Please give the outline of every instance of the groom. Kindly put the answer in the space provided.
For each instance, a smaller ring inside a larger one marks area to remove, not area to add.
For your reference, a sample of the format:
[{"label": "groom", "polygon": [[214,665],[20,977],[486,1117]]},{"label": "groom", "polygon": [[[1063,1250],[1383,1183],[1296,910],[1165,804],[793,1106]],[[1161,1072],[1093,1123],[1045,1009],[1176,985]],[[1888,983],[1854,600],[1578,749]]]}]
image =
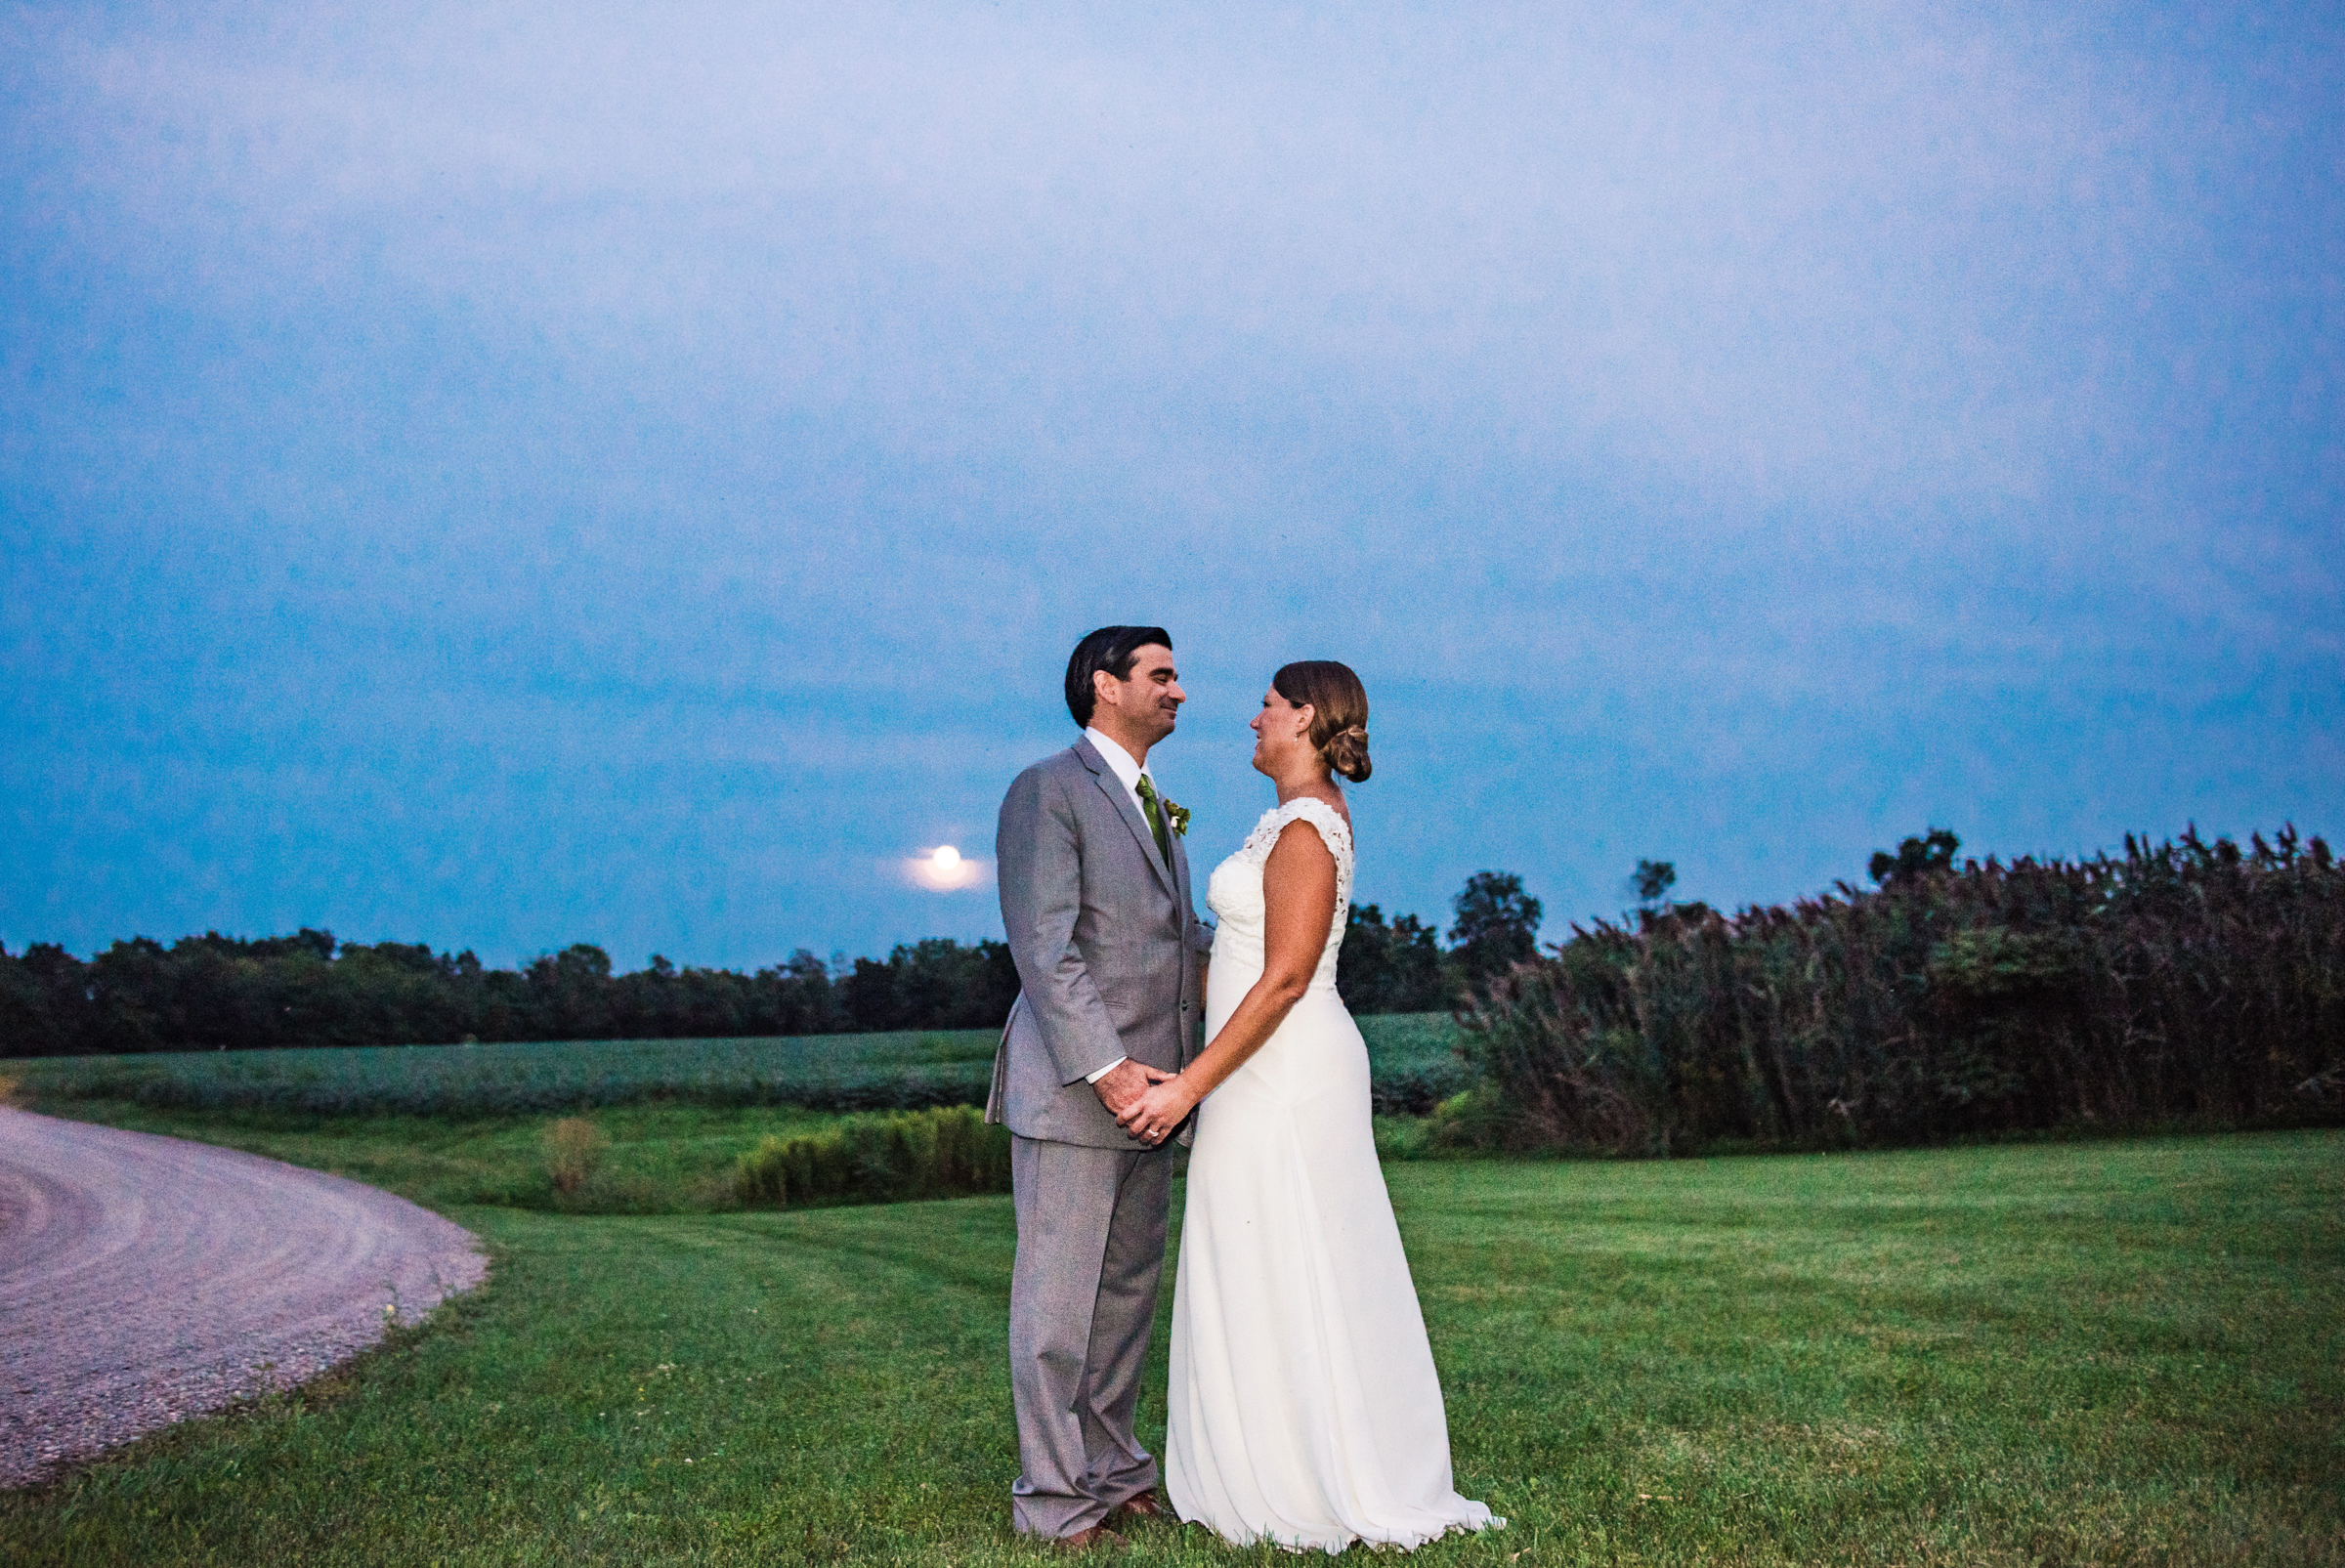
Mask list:
[{"label": "groom", "polygon": [[1172,733],[1183,694],[1163,628],[1109,625],[1085,636],[1068,662],[1064,694],[1082,739],[1018,775],[1001,807],[996,841],[1002,916],[1021,987],[997,1055],[986,1120],[1010,1127],[1017,1242],[1008,1324],[1012,1388],[1023,1472],[1011,1491],[1014,1528],[1080,1547],[1116,1543],[1110,1521],[1159,1514],[1156,1462],[1132,1435],[1140,1370],[1151,1333],[1166,1242],[1172,1152],[1127,1135],[1116,1114],[1195,1054],[1211,933],[1195,916],[1178,812],[1160,796],[1146,765],[1151,747]]}]

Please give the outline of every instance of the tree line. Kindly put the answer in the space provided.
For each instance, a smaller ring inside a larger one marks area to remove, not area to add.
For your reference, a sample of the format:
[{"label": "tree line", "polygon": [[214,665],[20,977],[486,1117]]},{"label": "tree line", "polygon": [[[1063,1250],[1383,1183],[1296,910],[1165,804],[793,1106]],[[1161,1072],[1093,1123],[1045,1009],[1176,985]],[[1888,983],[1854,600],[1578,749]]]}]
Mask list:
[{"label": "tree line", "polygon": [[2194,829],[2158,845],[2127,835],[2122,856],[1957,863],[1958,836],[1939,827],[1871,858],[1872,886],[1728,916],[1700,903],[1670,903],[1666,864],[1641,865],[1635,917],[1575,928],[1570,939],[1489,979],[1472,999],[1466,1039],[1486,1080],[1460,1117],[1461,1139],[1659,1155],[1724,1146],[1883,1144],[2062,1126],[2244,1126],[2345,1120],[2345,871],[2319,836],[2205,840]]},{"label": "tree line", "polygon": [[[510,969],[488,967],[472,952],[441,953],[421,944],[340,942],[330,931],[304,929],[292,935],[246,939],[210,932],[166,944],[143,937],[116,942],[85,962],[55,944],[33,944],[15,955],[0,947],[0,1055],[16,1057],[195,1049],[621,1038],[704,1038],[1000,1027],[1019,989],[1006,944],[935,938],[895,947],[886,957],[829,962],[807,950],[754,972],[679,966],[657,954],[644,969],[618,974],[602,948],[579,943]],[[1339,989],[1358,1014],[1449,1010],[1471,985],[1533,954],[1541,908],[1511,872],[1478,872],[1454,901],[1448,945],[1414,914],[1387,919],[1374,904],[1353,909],[1340,960]]]}]

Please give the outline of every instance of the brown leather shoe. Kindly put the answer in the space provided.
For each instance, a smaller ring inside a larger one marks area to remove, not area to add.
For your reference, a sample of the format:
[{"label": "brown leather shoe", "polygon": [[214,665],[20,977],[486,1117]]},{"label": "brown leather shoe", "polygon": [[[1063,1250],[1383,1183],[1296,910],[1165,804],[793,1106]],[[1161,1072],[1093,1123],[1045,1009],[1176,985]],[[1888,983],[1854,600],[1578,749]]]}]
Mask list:
[{"label": "brown leather shoe", "polygon": [[1136,1519],[1163,1522],[1172,1517],[1152,1489],[1134,1495],[1113,1509],[1107,1517],[1107,1522],[1113,1524],[1125,1524]]},{"label": "brown leather shoe", "polygon": [[1056,1545],[1063,1551],[1080,1552],[1101,1547],[1112,1548],[1129,1547],[1129,1540],[1101,1523],[1058,1539]]}]

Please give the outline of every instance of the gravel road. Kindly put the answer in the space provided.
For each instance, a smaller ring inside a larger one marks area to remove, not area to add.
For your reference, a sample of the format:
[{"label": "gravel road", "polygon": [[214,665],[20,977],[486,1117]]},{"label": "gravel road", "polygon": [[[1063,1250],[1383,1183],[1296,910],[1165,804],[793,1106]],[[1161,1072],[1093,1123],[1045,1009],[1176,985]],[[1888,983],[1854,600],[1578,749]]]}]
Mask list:
[{"label": "gravel road", "polygon": [[485,1278],[486,1261],[469,1232],[402,1199],[359,1183],[227,1149],[50,1118],[0,1106],[0,1487],[20,1487],[130,1438],[266,1391],[296,1385],[378,1341],[391,1321],[410,1322]]}]

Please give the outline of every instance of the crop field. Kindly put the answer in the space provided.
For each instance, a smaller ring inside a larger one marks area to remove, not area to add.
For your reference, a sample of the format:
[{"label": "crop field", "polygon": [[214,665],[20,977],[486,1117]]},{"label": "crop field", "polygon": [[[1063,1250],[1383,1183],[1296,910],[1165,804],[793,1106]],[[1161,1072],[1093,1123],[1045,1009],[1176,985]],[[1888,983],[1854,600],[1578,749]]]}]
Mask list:
[{"label": "crop field", "polygon": [[663,1097],[731,1105],[789,1104],[835,1110],[970,1103],[983,1098],[996,1036],[987,1030],[959,1032],[688,1040],[624,1040],[287,1049],[44,1058],[7,1064],[27,1091],[41,1097],[121,1100],[199,1110],[260,1110],[317,1115],[511,1115],[618,1105]]},{"label": "crop field", "polygon": [[[983,1103],[999,1032],[971,1031],[691,1040],[630,1040],[194,1052],[24,1059],[0,1065],[38,1099],[117,1101],[205,1111],[246,1110],[313,1115],[510,1116],[622,1105],[666,1098],[712,1106],[794,1106],[811,1110],[851,1111]],[[1420,1112],[1468,1081],[1453,1049],[1457,1026],[1444,1014],[1360,1019],[1381,1094],[1396,1108]]]},{"label": "crop field", "polygon": [[[1386,1167],[1444,1382],[1459,1486],[1511,1519],[1504,1533],[1436,1543],[1410,1560],[1438,1565],[2345,1565],[2345,1135],[2331,1131],[1847,1155],[1633,1163],[1471,1161]],[[1004,1197],[772,1213],[594,1217],[455,1204],[419,1168],[407,1190],[484,1235],[496,1261],[486,1288],[320,1385],[157,1436],[42,1492],[0,1495],[0,1560],[24,1564],[1017,1564],[1056,1560],[1008,1532],[1006,1492],[1017,1467],[1002,1349],[1013,1222]],[[1229,1549],[1200,1531],[1145,1525],[1113,1563],[1284,1563],[1274,1549]],[[1162,1441],[1166,1317],[1161,1311],[1140,1433]],[[202,1116],[145,1112],[200,1137]],[[388,1149],[374,1174],[404,1182]],[[277,1153],[319,1155],[292,1133]]]}]

